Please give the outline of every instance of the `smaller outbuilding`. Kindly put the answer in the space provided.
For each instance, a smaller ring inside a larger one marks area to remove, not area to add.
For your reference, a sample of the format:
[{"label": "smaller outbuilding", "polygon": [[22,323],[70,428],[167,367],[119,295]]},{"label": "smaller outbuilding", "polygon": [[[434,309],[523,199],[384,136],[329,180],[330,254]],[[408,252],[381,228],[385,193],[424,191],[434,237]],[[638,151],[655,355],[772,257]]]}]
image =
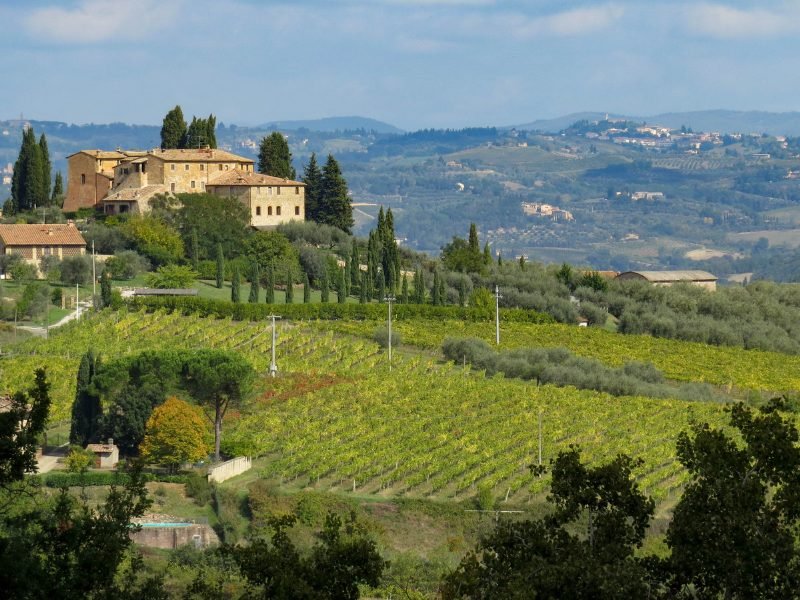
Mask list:
[{"label": "smaller outbuilding", "polygon": [[39,268],[39,260],[47,256],[55,256],[61,259],[85,254],[86,242],[73,223],[63,224],[0,224],[0,254],[5,255],[16,254],[20,256],[27,262]]},{"label": "smaller outbuilding", "polygon": [[677,271],[631,271],[620,273],[616,278],[620,280],[645,280],[655,285],[670,286],[679,283],[688,283],[699,286],[712,291],[716,290],[716,283],[718,278],[712,274],[705,271],[697,270],[681,270]]},{"label": "smaller outbuilding", "polygon": [[94,463],[94,468],[114,468],[119,461],[119,448],[114,444],[111,438],[105,443],[88,444],[86,449],[94,454],[95,458]]}]

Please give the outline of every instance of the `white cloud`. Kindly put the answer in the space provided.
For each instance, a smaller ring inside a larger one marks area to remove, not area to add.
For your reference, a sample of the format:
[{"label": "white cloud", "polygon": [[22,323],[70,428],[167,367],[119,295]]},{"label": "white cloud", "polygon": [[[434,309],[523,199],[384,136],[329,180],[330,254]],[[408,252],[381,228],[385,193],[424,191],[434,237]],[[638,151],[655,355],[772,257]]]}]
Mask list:
[{"label": "white cloud", "polygon": [[148,36],[169,25],[178,15],[181,2],[160,2],[156,0],[82,0],[71,8],[52,6],[34,9],[24,20],[28,31],[45,42],[51,41],[65,43],[91,44],[114,39],[140,39]]},{"label": "white cloud", "polygon": [[771,10],[762,8],[741,9],[723,5],[706,3],[698,6],[691,6],[687,8],[688,26],[691,31],[698,34],[715,38],[732,39],[746,37],[769,37],[786,35],[800,31],[800,6],[796,3],[780,8]]}]

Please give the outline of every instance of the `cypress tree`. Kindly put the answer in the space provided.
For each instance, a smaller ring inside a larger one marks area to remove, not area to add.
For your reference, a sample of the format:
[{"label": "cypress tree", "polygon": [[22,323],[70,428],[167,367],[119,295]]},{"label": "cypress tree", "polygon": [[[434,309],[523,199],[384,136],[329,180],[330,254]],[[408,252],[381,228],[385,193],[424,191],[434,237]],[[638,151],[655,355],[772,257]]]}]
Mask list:
[{"label": "cypress tree", "polygon": [[347,295],[346,290],[346,278],[345,271],[341,270],[337,279],[337,302],[340,304],[344,304],[346,300]]},{"label": "cypress tree", "polygon": [[432,292],[432,303],[434,306],[438,306],[442,303],[439,296],[440,286],[440,278],[438,270],[434,270],[434,274]]},{"label": "cypress tree", "polygon": [[98,420],[101,414],[100,398],[96,395],[91,393],[90,388],[99,362],[94,353],[93,349],[90,348],[87,353],[83,355],[79,366],[76,383],[76,395],[72,408],[70,434],[70,443],[83,446],[97,439]]},{"label": "cypress tree", "polygon": [[292,165],[292,156],[287,141],[280,132],[274,131],[268,136],[263,137],[260,143],[258,158],[258,169],[259,173],[277,177],[295,180],[296,176],[296,172]]},{"label": "cypress tree", "polygon": [[320,279],[321,293],[321,303],[329,303],[329,285],[327,267],[323,271]]},{"label": "cypress tree", "polygon": [[200,269],[199,264],[200,259],[199,252],[199,243],[197,229],[193,227],[191,234],[191,248],[193,268],[198,273]]},{"label": "cypress tree", "polygon": [[459,306],[466,306],[467,298],[467,291],[466,280],[463,276],[460,281],[458,290],[459,294]]},{"label": "cypress tree", "polygon": [[477,228],[475,223],[471,223],[469,229],[468,244],[468,248],[470,252],[473,256],[478,256],[480,253],[480,249]]},{"label": "cypress tree", "polygon": [[218,289],[222,289],[224,280],[224,276],[225,270],[223,249],[221,243],[218,242],[216,252],[216,286]]},{"label": "cypress tree", "polygon": [[161,149],[170,149],[183,148],[185,144],[187,135],[187,125],[180,106],[176,104],[175,108],[168,112],[164,118],[160,134],[161,138]]},{"label": "cypress tree", "polygon": [[358,286],[359,282],[360,265],[359,262],[360,260],[358,248],[354,239],[353,242],[351,255],[350,264],[350,280],[351,286]]},{"label": "cypress tree", "polygon": [[345,232],[350,234],[354,222],[352,214],[352,207],[348,191],[347,183],[342,174],[338,163],[330,153],[322,172],[320,208],[320,217],[318,221],[338,228]]},{"label": "cypress tree", "polygon": [[524,255],[520,255],[519,262],[519,266],[521,271],[524,271],[525,269],[525,265],[526,263]]},{"label": "cypress tree", "polygon": [[441,306],[445,306],[447,303],[447,297],[446,286],[444,277],[440,277],[439,282],[439,290],[438,292],[439,302]]},{"label": "cypress tree", "polygon": [[50,204],[62,208],[64,199],[63,179],[60,171],[58,171],[55,176],[55,180],[52,193],[51,200]]},{"label": "cypress tree", "polygon": [[491,257],[491,253],[488,241],[487,241],[484,247],[483,254],[483,261],[486,266],[490,265],[492,261]]},{"label": "cypress tree", "polygon": [[294,295],[293,292],[293,282],[292,277],[291,270],[287,270],[287,282],[285,300],[285,304],[292,304]]},{"label": "cypress tree", "polygon": [[306,220],[315,221],[320,221],[320,201],[321,195],[322,173],[317,163],[315,154],[313,152],[305,168],[302,180],[306,185],[305,192],[305,212]]},{"label": "cypress tree", "polygon": [[234,266],[232,275],[231,286],[231,301],[234,303],[240,303],[240,275],[238,267]]},{"label": "cypress tree", "polygon": [[272,265],[270,263],[267,273],[267,280],[265,286],[265,302],[268,304],[275,304],[274,287],[274,270]]},{"label": "cypress tree", "polygon": [[111,306],[112,302],[112,292],[111,279],[110,274],[105,270],[101,276],[101,303],[103,308]]},{"label": "cypress tree", "polygon": [[251,283],[250,291],[248,301],[250,303],[259,303],[259,281],[260,277],[258,261],[254,260],[252,264],[251,275],[250,277]]},{"label": "cypress tree", "polygon": [[500,253],[498,253],[498,260],[497,262],[498,266],[502,266],[503,263],[502,258],[502,254]]},{"label": "cypress tree", "polygon": [[209,117],[205,120],[206,130],[206,135],[207,143],[209,147],[215,149],[217,148],[216,131],[216,118],[213,114],[209,114]]},{"label": "cypress tree", "polygon": [[402,280],[401,303],[405,304],[409,304],[409,294],[408,281],[405,275]]},{"label": "cypress tree", "polygon": [[368,301],[367,291],[368,289],[367,281],[368,275],[366,272],[362,272],[361,280],[362,279],[359,291],[359,304],[366,304]]},{"label": "cypress tree", "polygon": [[39,149],[41,157],[41,196],[37,204],[41,206],[50,204],[51,196],[52,166],[46,136],[42,133],[39,140]]},{"label": "cypress tree", "polygon": [[18,157],[15,163],[12,179],[11,198],[14,211],[24,211],[32,209],[39,205],[44,205],[48,203],[49,197],[44,195],[44,183],[43,174],[44,170],[42,150],[36,140],[33,128],[29,127],[24,133]]},{"label": "cypress tree", "polygon": [[304,273],[303,292],[303,302],[307,304],[311,302],[311,294],[309,278],[307,273]]},{"label": "cypress tree", "polygon": [[350,269],[349,262],[345,260],[345,265],[342,272],[342,276],[344,283],[344,288],[345,296],[350,296]]},{"label": "cypress tree", "polygon": [[377,298],[379,302],[383,303],[386,297],[386,283],[384,278],[383,273],[379,273],[376,281],[377,285],[377,294],[378,298]]}]

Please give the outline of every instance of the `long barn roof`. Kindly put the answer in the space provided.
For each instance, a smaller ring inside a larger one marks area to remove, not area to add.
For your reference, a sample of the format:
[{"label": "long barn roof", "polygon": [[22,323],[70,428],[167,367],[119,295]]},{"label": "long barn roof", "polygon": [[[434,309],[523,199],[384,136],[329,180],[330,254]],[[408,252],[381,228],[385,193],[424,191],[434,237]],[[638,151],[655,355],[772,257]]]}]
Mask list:
[{"label": "long barn roof", "polygon": [[630,271],[622,273],[617,277],[624,279],[628,276],[635,275],[639,276],[651,282],[668,282],[691,281],[715,281],[719,278],[708,272],[700,270],[677,270],[675,271]]}]

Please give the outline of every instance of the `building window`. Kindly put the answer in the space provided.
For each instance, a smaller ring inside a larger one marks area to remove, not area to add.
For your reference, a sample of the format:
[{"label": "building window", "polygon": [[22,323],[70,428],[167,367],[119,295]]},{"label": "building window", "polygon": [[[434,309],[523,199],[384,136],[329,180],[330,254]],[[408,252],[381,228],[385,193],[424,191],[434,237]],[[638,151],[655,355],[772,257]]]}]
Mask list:
[{"label": "building window", "polygon": [[272,208],[273,207],[269,206],[267,208],[267,215],[270,216],[272,215]]},{"label": "building window", "polygon": [[206,184],[203,180],[201,183],[201,187],[204,191],[206,188]]},{"label": "building window", "polygon": [[300,215],[300,208],[299,206],[295,206],[295,215],[298,216]]},{"label": "building window", "polygon": [[175,165],[174,163],[169,166],[171,166],[171,170],[174,171],[175,171]]},{"label": "building window", "polygon": [[201,164],[199,165],[200,171],[204,171],[205,169],[205,165],[203,164]]},{"label": "building window", "polygon": [[224,170],[229,170],[229,165],[227,164],[224,165]]},{"label": "building window", "polygon": [[281,214],[281,206],[277,206],[276,209],[276,215],[280,216]]},{"label": "building window", "polygon": [[189,164],[185,164],[184,166],[184,170],[187,171],[189,171],[190,166]]},{"label": "building window", "polygon": [[83,186],[86,182],[86,176],[85,174],[81,174],[81,183]]},{"label": "building window", "polygon": [[295,194],[298,195],[300,191],[300,190],[299,186],[296,186],[295,189]]},{"label": "building window", "polygon": [[272,195],[272,187],[267,187],[267,193],[268,195]]},{"label": "building window", "polygon": [[174,193],[176,189],[176,185],[173,181],[170,185],[170,189],[172,193]]},{"label": "building window", "polygon": [[261,214],[261,208],[262,207],[258,206],[256,208],[256,216],[260,216]]},{"label": "building window", "polygon": [[190,187],[193,189],[195,188],[196,184],[196,183],[193,179],[190,183]]},{"label": "building window", "polygon": [[281,193],[281,187],[277,187],[276,189],[277,191],[277,195],[280,195]]},{"label": "building window", "polygon": [[219,164],[218,167],[221,172],[223,169],[223,165],[221,164]]}]

